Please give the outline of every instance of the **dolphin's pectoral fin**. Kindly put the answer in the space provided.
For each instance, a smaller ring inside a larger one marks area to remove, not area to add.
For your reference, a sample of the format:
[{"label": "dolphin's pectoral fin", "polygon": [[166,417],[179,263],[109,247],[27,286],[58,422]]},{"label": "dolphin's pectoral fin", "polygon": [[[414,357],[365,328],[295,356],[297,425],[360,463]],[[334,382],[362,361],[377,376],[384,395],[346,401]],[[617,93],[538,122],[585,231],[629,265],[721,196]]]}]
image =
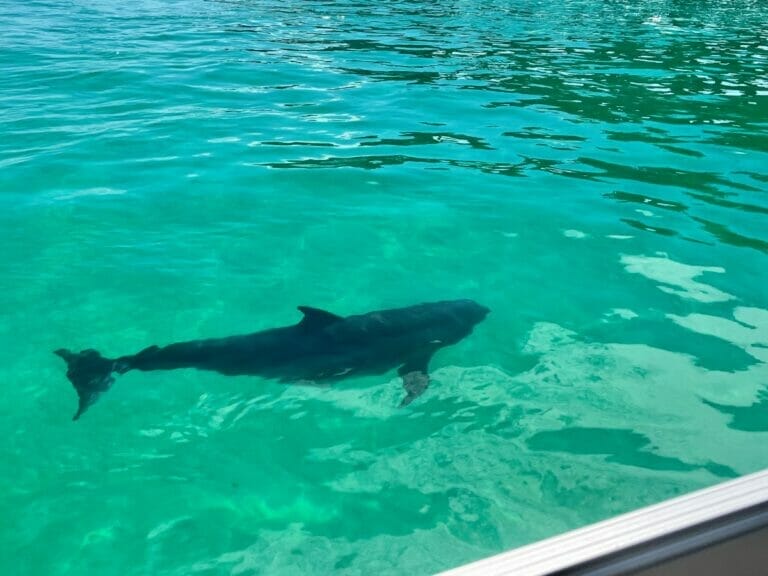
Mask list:
[{"label": "dolphin's pectoral fin", "polygon": [[406,392],[406,395],[401,402],[400,407],[403,407],[408,405],[415,399],[421,395],[427,388],[429,384],[429,376],[423,372],[410,372],[406,374],[402,374],[403,386]]},{"label": "dolphin's pectoral fin", "polygon": [[320,329],[344,319],[342,317],[324,310],[305,306],[298,306],[298,309],[302,312],[304,316],[299,325],[308,329]]},{"label": "dolphin's pectoral fin", "polygon": [[428,364],[430,356],[414,361],[410,361],[399,368],[398,372],[402,379],[403,387],[406,391],[406,395],[401,402],[400,407],[408,406],[412,401],[420,396],[427,388],[429,384]]}]

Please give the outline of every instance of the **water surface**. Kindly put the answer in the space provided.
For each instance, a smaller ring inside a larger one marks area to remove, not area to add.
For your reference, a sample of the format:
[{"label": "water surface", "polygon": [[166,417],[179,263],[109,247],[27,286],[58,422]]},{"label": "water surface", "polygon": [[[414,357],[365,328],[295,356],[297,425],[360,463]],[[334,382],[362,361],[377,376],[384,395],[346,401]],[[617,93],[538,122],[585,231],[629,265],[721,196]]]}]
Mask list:
[{"label": "water surface", "polygon": [[[0,376],[5,388],[0,410],[0,573],[29,575],[428,574],[768,466],[766,409],[768,366],[768,7],[763,1],[327,1],[0,1],[0,230]],[[112,357],[152,344],[245,332],[296,322],[300,303],[346,314],[459,296],[473,298],[494,311],[469,339],[435,357],[433,385],[423,398],[403,411],[397,375],[348,381],[330,390],[190,371],[128,374],[78,424],[70,421],[77,400],[52,349],[94,347]]]}]

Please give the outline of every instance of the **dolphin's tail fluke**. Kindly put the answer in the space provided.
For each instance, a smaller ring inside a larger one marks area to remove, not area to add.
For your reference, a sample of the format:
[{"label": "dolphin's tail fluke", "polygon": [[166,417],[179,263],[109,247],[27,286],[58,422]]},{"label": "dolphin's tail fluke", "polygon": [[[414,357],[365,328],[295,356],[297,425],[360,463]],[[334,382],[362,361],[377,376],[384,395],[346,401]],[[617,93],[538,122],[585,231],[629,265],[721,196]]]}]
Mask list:
[{"label": "dolphin's tail fluke", "polygon": [[64,359],[68,367],[67,376],[77,392],[79,399],[79,406],[72,420],[78,420],[83,413],[94,403],[102,393],[107,391],[114,381],[113,371],[120,371],[116,361],[105,358],[95,350],[91,349],[85,350],[78,353],[74,353],[66,349],[58,349],[54,353]]}]

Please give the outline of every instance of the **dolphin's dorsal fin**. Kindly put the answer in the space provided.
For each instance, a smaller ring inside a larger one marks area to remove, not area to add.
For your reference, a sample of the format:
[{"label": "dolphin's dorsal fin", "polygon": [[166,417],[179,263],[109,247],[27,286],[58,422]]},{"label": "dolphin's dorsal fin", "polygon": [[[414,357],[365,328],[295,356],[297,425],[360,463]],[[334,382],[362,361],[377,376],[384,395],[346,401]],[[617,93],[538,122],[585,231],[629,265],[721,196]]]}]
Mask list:
[{"label": "dolphin's dorsal fin", "polygon": [[299,325],[308,328],[313,328],[320,329],[343,319],[342,317],[327,311],[321,309],[305,306],[298,306],[298,309],[305,315]]}]

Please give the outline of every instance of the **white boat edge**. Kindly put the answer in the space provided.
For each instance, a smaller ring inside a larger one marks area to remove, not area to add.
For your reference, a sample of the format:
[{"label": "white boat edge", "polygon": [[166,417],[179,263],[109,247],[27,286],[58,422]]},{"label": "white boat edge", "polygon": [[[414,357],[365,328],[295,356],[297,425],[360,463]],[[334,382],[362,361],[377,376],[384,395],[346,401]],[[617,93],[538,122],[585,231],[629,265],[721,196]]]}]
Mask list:
[{"label": "white boat edge", "polygon": [[[657,568],[652,574],[702,574],[693,570],[695,565],[701,567],[704,552],[715,550],[726,567],[730,565],[729,576],[740,574],[730,556],[737,554],[743,557],[745,550],[754,556],[750,574],[768,573],[768,469],[678,497],[440,573],[440,576],[560,576],[571,575],[610,576]],[[757,533],[763,546],[755,546],[754,538],[746,540]],[[690,565],[686,568],[684,559],[691,557]],[[712,565],[711,552],[706,560]]]}]

